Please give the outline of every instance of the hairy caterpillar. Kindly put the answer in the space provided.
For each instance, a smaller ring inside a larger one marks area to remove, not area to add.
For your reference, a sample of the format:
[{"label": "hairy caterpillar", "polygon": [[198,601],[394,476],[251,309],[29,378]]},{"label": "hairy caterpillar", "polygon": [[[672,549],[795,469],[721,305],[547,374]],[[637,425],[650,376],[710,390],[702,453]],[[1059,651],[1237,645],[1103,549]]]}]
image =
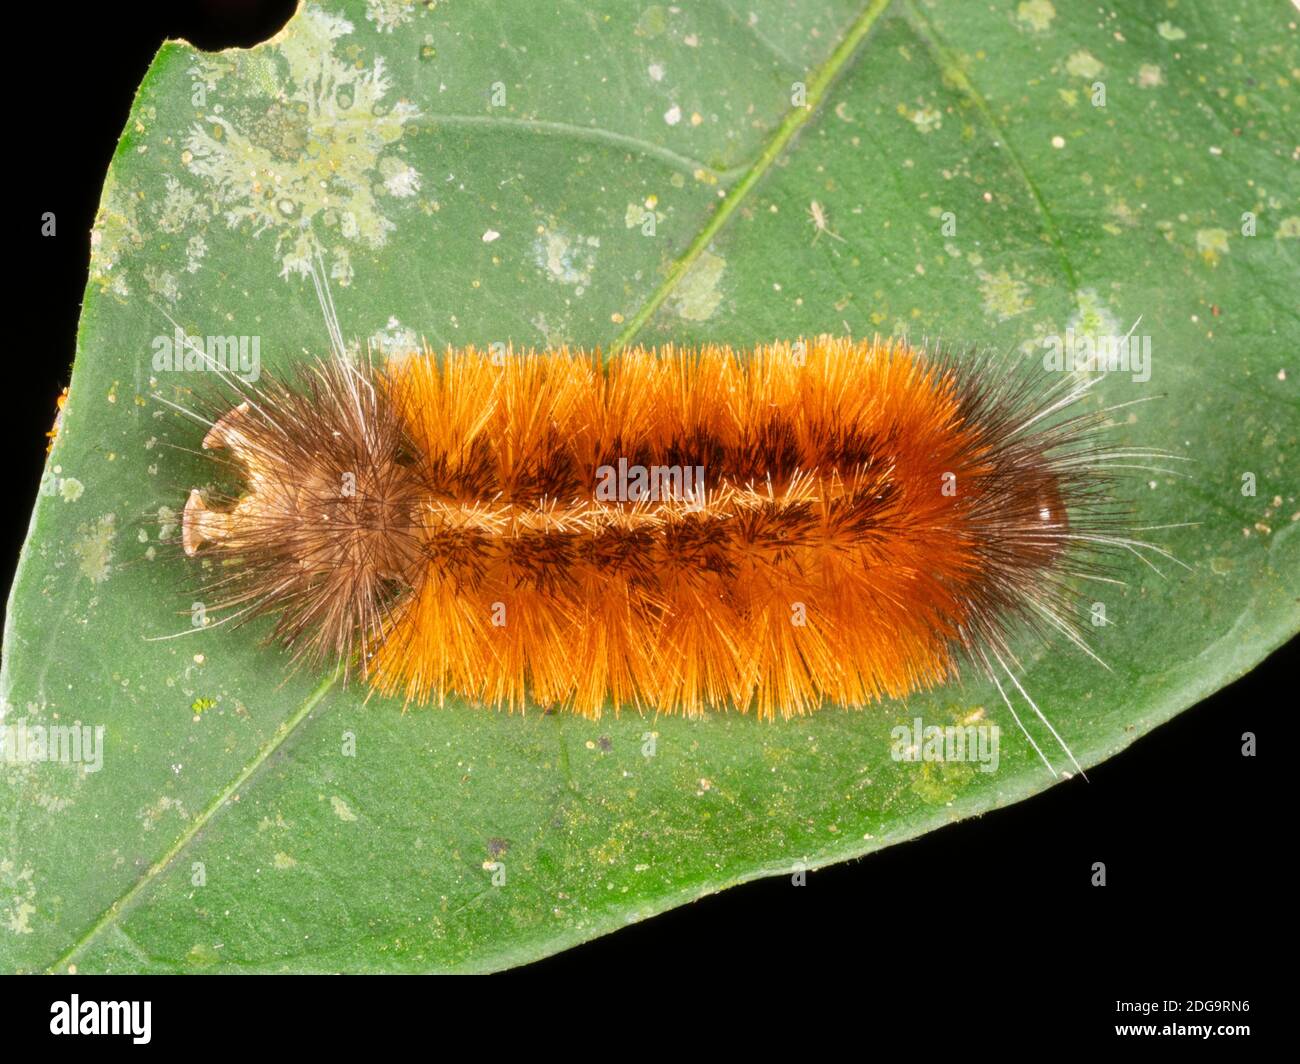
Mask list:
[{"label": "hairy caterpillar", "polygon": [[347,356],[332,322],[332,355],[239,389],[235,400],[210,400],[203,443],[242,483],[231,495],[191,490],[182,525],[185,554],[215,553],[227,562],[212,589],[237,622],[273,614],[273,638],[291,648],[296,663],[337,663],[383,693],[440,704],[451,694],[497,708],[562,707],[592,717],[624,707],[690,714],[727,707],[767,718],[808,713],[824,702],[855,707],[952,680],[963,659],[991,677],[1018,723],[1008,692],[1013,686],[1063,745],[1013,673],[1013,632],[1063,637],[1090,654],[1072,614],[1078,578],[1108,579],[1109,554],[1154,547],[1128,536],[1113,486],[1127,460],[1163,457],[1158,452],[1106,447],[1100,436],[1109,411],[1077,411],[1096,378],[1046,377],[986,356],[955,357],[902,342],[821,337],[739,351],[723,346],[626,350],[607,362],[592,352],[421,351],[384,362]]}]

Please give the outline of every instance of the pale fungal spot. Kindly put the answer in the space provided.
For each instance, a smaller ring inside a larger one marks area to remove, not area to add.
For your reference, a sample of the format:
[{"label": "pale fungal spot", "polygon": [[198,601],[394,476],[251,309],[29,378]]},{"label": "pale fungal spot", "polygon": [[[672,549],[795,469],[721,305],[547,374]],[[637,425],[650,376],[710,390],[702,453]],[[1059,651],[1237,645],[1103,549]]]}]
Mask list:
[{"label": "pale fungal spot", "polygon": [[347,822],[353,822],[358,819],[356,815],[345,800],[338,796],[332,796],[330,800],[335,815],[341,820]]},{"label": "pale fungal spot", "polygon": [[1005,268],[993,273],[979,272],[980,286],[985,311],[995,315],[999,321],[1005,321],[1030,309],[1034,305],[1029,294],[1031,289],[1024,281],[1013,278]]},{"label": "pale fungal spot", "polygon": [[282,852],[277,852],[273,857],[273,865],[278,870],[288,870],[296,867],[298,862],[291,856]]},{"label": "pale fungal spot", "polygon": [[1125,331],[1116,317],[1095,289],[1085,289],[1078,293],[1075,312],[1067,323],[1067,330],[1077,337],[1099,338],[1124,335]]},{"label": "pale fungal spot", "polygon": [[681,107],[675,104],[663,115],[664,122],[670,126],[676,126],[680,122],[682,115]]},{"label": "pale fungal spot", "polygon": [[1038,32],[1043,32],[1049,29],[1050,25],[1056,14],[1055,6],[1048,0],[1024,0],[1018,6],[1016,16],[1018,21],[1022,22],[1032,30]]},{"label": "pale fungal spot", "polygon": [[591,273],[595,265],[596,251],[600,246],[599,237],[570,237],[557,230],[544,230],[533,246],[534,260],[554,281],[575,286],[577,294],[581,294],[591,279]]},{"label": "pale fungal spot", "polygon": [[1205,262],[1210,265],[1217,265],[1222,255],[1229,253],[1228,232],[1223,228],[1205,228],[1197,231],[1195,235],[1196,248]]},{"label": "pale fungal spot", "polygon": [[1066,142],[1064,136],[1056,135],[1051,138],[1051,144],[1054,149],[1060,149],[1064,148]]},{"label": "pale fungal spot", "polygon": [[392,157],[386,157],[380,161],[379,171],[384,180],[384,186],[388,194],[396,198],[405,198],[415,195],[421,188],[420,176],[414,168]]},{"label": "pale fungal spot", "polygon": [[175,532],[178,526],[177,515],[176,511],[166,506],[160,506],[157,512],[157,517],[159,524],[158,540],[167,541]]},{"label": "pale fungal spot", "polygon": [[111,571],[112,547],[115,534],[115,515],[110,513],[100,517],[94,524],[78,526],[79,538],[73,543],[72,550],[78,561],[78,571],[94,583],[100,583],[107,579]]},{"label": "pale fungal spot", "polygon": [[29,919],[36,913],[35,901],[36,897],[33,868],[25,865],[20,872],[13,860],[7,858],[0,861],[0,927],[14,934],[31,934],[33,930]]},{"label": "pale fungal spot", "polygon": [[1164,84],[1164,75],[1161,67],[1152,63],[1143,63],[1139,68],[1137,81],[1139,88],[1145,89],[1154,88]]},{"label": "pale fungal spot", "polygon": [[412,20],[414,16],[414,3],[410,0],[366,0],[367,12],[365,18],[375,24],[377,31],[391,34],[394,29]]},{"label": "pale fungal spot", "polygon": [[103,289],[122,299],[131,293],[121,266],[123,255],[144,244],[138,222],[135,198],[120,188],[111,174],[106,181],[101,205],[97,213],[90,237],[90,277]]},{"label": "pale fungal spot", "polygon": [[201,201],[197,193],[184,185],[172,174],[165,177],[165,193],[161,202],[154,205],[153,210],[157,228],[164,232],[175,235],[201,228],[206,225],[212,215],[209,207]]},{"label": "pale fungal spot", "polygon": [[[1122,197],[1106,205],[1106,214],[1115,219],[1116,224],[1102,227],[1114,235],[1118,234],[1119,226],[1130,227],[1138,226],[1140,220],[1137,212]],[[1145,209],[1145,203],[1139,205],[1139,209]]]},{"label": "pale fungal spot", "polygon": [[942,114],[936,109],[928,105],[914,111],[906,112],[908,118],[920,133],[927,134],[941,128],[942,124]]},{"label": "pale fungal spot", "polygon": [[136,813],[136,817],[144,831],[152,831],[166,813],[173,812],[183,820],[188,820],[189,816],[182,802],[178,799],[164,795],[149,805],[145,806]]},{"label": "pale fungal spot", "polygon": [[1086,79],[1092,79],[1101,74],[1105,66],[1087,50],[1079,50],[1069,56],[1066,62],[1066,70],[1070,75]]},{"label": "pale fungal spot", "polygon": [[666,73],[664,64],[656,62],[650,64],[648,68],[649,75],[652,81],[661,83]]},{"label": "pale fungal spot", "polygon": [[721,280],[727,264],[724,258],[705,250],[682,278],[672,297],[671,306],[679,316],[686,320],[701,321],[710,319],[722,301]]},{"label": "pale fungal spot", "polygon": [[482,234],[482,241],[485,243],[492,243],[500,237],[500,233],[497,230],[489,229]]},{"label": "pale fungal spot", "polygon": [[369,341],[371,348],[384,356],[386,360],[395,361],[410,356],[419,350],[421,345],[414,330],[405,326],[394,316],[390,316],[384,329],[377,331],[370,336]]},{"label": "pale fungal spot", "polygon": [[188,239],[186,245],[186,273],[196,273],[201,267],[202,261],[206,254],[208,249],[206,242],[201,235],[195,234]]}]

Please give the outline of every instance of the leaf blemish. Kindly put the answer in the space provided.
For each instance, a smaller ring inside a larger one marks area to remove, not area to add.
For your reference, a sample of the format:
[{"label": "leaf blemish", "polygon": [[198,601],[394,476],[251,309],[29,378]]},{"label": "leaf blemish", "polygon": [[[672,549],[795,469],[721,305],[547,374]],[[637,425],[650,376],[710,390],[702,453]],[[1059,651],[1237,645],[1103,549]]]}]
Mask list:
[{"label": "leaf blemish", "polygon": [[534,259],[538,266],[545,270],[551,280],[576,286],[576,294],[581,294],[590,282],[600,242],[598,237],[572,238],[557,230],[546,229],[533,244]]},{"label": "leaf blemish", "polygon": [[116,534],[115,515],[109,512],[92,524],[78,526],[78,537],[71,549],[77,559],[79,572],[93,583],[102,583],[110,575],[113,552],[113,540]]},{"label": "leaf blemish", "polygon": [[[354,31],[349,20],[308,7],[303,9],[297,33],[282,40],[275,49],[288,66],[288,76],[281,78],[276,64],[259,66],[257,80],[242,70],[236,76],[251,99],[271,97],[269,108],[249,106],[237,113],[238,125],[228,117],[213,115],[191,127],[186,143],[185,164],[190,172],[207,183],[211,198],[232,230],[250,224],[254,235],[274,231],[282,276],[308,275],[314,256],[327,250],[320,226],[348,242],[377,250],[397,226],[380,208],[376,189],[394,200],[411,199],[422,186],[418,172],[407,163],[382,153],[402,138],[406,125],[419,116],[419,109],[408,100],[384,103],[392,86],[380,56],[367,68],[335,54],[336,41]],[[217,78],[228,59],[202,56]],[[340,267],[340,252],[333,250],[334,263],[350,281],[350,268]],[[268,195],[268,180],[276,193]]]},{"label": "leaf blemish", "polygon": [[344,799],[337,795],[331,797],[330,801],[335,815],[341,820],[347,822],[355,822],[358,818]]},{"label": "leaf blemish", "polygon": [[671,300],[672,307],[680,317],[687,320],[702,321],[712,317],[722,300],[721,280],[727,265],[726,259],[706,250],[696,260],[682,278]]}]

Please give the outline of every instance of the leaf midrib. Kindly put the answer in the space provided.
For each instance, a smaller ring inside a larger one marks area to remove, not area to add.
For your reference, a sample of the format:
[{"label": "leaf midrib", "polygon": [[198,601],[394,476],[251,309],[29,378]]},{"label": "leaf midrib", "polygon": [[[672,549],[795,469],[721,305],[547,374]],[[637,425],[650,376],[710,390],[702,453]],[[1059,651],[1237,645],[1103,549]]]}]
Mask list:
[{"label": "leaf midrib", "polygon": [[671,293],[749,193],[766,174],[801,127],[817,112],[830,86],[848,63],[861,42],[893,0],[871,0],[852,24],[844,38],[806,85],[805,106],[792,108],[755,161],[725,198],[683,254],[673,265],[663,283],[653,293],[613,342],[610,354],[616,354],[640,331]]},{"label": "leaf midrib", "polygon": [[273,734],[239,773],[190,823],[177,837],[167,851],[150,866],[148,870],[108,907],[66,953],[49,967],[49,973],[64,969],[97,934],[116,919],[131,903],[175,858],[206,825],[216,813],[309,716],[312,711],[336,684],[343,671],[341,665],[314,689],[293,714],[282,722]]}]

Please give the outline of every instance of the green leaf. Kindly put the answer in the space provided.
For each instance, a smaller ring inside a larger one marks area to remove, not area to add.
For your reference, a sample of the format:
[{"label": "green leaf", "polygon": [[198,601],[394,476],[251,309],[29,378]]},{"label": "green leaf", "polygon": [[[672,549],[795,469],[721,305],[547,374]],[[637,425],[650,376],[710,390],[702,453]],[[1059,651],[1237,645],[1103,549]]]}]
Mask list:
[{"label": "green leaf", "polygon": [[[509,23],[481,4],[372,2],[303,7],[277,38],[253,50],[207,55],[169,42],[147,73],[102,191],[69,404],[12,593],[3,653],[5,725],[103,727],[102,762],[4,761],[0,803],[0,968],[25,971],[486,970],[534,959],[742,880],[845,860],[1034,793],[1053,783],[993,691],[979,679],[862,712],[831,710],[794,722],[502,715],[457,705],[409,710],[323,676],[291,674],[260,628],[192,627],[192,601],[205,576],[178,551],[169,518],[212,473],[195,451],[202,429],[149,396],[184,402],[201,375],[154,368],[173,319],[195,336],[257,337],[262,364],[279,368],[328,342],[304,264],[321,256],[347,336],[383,345],[422,335],[431,345],[753,341],[830,331],[938,336],[1042,356],[1045,337],[1065,332],[1151,336],[1151,380],[1109,373],[1095,402],[1156,398],[1116,414],[1115,441],[1185,453],[1191,475],[1134,474],[1135,522],[1188,566],[1127,564],[1124,585],[1080,589],[1081,618],[1102,602],[1109,624],[1089,630],[1109,672],[1071,647],[1025,648],[1023,682],[1085,765],[1095,764],[1247,670],[1298,628],[1297,382],[1296,29],[1285,0],[1115,4],[866,2],[538,5]],[[978,714],[1002,727],[1000,766],[894,762],[890,730],[917,717],[943,725]]]}]

